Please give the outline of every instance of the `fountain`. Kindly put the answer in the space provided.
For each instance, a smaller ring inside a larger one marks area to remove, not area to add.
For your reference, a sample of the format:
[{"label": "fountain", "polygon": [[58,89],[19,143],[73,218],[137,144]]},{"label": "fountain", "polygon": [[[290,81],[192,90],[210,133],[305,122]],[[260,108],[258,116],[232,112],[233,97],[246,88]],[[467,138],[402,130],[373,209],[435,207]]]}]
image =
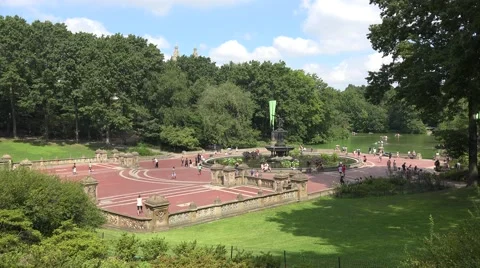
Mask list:
[{"label": "fountain", "polygon": [[271,157],[283,157],[288,156],[289,151],[293,150],[295,148],[292,146],[288,146],[286,145],[284,140],[286,136],[287,132],[287,131],[283,129],[283,119],[278,116],[276,116],[278,124],[278,128],[273,131],[273,137],[276,142],[273,145],[264,147],[271,152]]}]

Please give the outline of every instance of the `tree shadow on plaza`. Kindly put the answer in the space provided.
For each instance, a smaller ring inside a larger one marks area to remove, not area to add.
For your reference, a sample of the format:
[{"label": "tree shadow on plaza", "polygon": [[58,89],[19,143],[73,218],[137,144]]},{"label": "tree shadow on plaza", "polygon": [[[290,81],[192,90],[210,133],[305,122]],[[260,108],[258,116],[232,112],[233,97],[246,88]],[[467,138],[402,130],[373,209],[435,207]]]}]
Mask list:
[{"label": "tree shadow on plaza", "polygon": [[322,198],[313,201],[304,208],[280,212],[266,220],[279,224],[280,231],[303,237],[316,237],[316,241],[307,249],[298,248],[298,252],[290,252],[291,258],[298,262],[299,260],[310,261],[314,267],[323,267],[324,262],[332,263],[339,256],[344,262],[350,262],[353,266],[341,266],[345,267],[387,267],[399,265],[406,256],[405,249],[415,250],[422,242],[422,238],[428,235],[429,225],[429,214],[434,217],[436,230],[443,230],[453,227],[462,219],[468,217],[468,210],[472,205],[471,201],[464,197],[465,189],[439,192],[388,197],[376,197],[357,199],[344,199]]}]

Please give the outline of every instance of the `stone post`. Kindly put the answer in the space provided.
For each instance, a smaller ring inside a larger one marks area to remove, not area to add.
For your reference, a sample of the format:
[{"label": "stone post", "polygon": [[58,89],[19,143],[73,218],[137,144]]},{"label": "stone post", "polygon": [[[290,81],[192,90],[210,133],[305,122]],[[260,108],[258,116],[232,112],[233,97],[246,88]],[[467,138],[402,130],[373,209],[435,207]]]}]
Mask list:
[{"label": "stone post", "polygon": [[196,214],[197,209],[197,205],[193,202],[192,201],[189,205],[190,215],[189,214],[190,223],[192,223],[196,222],[196,220],[197,212]]},{"label": "stone post", "polygon": [[30,160],[26,159],[22,160],[19,164],[19,165],[21,168],[32,169],[32,162]]},{"label": "stone post", "polygon": [[139,166],[139,153],[137,152],[132,152],[133,160],[132,167],[134,167],[135,168]]},{"label": "stone post", "polygon": [[112,152],[113,161],[116,163],[119,161],[118,157],[119,151],[117,149],[113,149]]},{"label": "stone post", "polygon": [[118,154],[119,162],[120,166],[123,166],[121,167],[125,166],[125,153],[122,152]]},{"label": "stone post", "polygon": [[284,188],[284,185],[286,185],[288,181],[289,177],[289,174],[284,172],[278,172],[280,173],[276,173],[273,178],[274,178],[274,191],[279,192],[283,192]]},{"label": "stone post", "polygon": [[298,173],[291,178],[292,187],[293,189],[297,189],[298,193],[298,200],[304,200],[308,199],[308,189],[307,185],[308,179],[306,175],[302,173]]},{"label": "stone post", "polygon": [[99,163],[101,162],[101,151],[103,150],[97,149],[95,152],[95,154],[96,162]]},{"label": "stone post", "polygon": [[247,181],[246,177],[248,174],[249,166],[247,164],[243,163],[238,166],[239,174],[239,176],[241,177],[237,178],[237,185],[246,185]]},{"label": "stone post", "polygon": [[288,173],[289,175],[289,179],[292,179],[295,175],[300,174],[301,174],[301,171],[294,169],[296,170],[292,170]]},{"label": "stone post", "polygon": [[101,162],[108,162],[108,154],[106,150],[100,150],[100,156]]},{"label": "stone post", "polygon": [[81,185],[82,183],[85,192],[91,201],[92,200],[95,204],[97,201],[97,191],[98,181],[94,178],[91,176],[87,176],[81,180]]},{"label": "stone post", "polygon": [[146,216],[152,218],[149,228],[150,226],[151,231],[162,229],[167,229],[169,226],[168,218],[169,220],[169,211],[168,213],[169,201],[161,195],[153,195],[144,202],[146,210]]},{"label": "stone post", "polygon": [[1,157],[3,158],[0,158],[0,162],[1,166],[7,170],[11,170],[12,168],[12,157],[10,155],[6,154]]},{"label": "stone post", "polygon": [[126,153],[124,156],[124,167],[129,168],[131,168],[133,165],[133,160],[134,156],[130,153]]},{"label": "stone post", "polygon": [[222,181],[223,173],[222,171],[224,167],[223,165],[215,163],[210,167],[211,173],[211,184],[214,185],[222,185]]},{"label": "stone post", "polygon": [[231,166],[225,166],[223,169],[223,174],[224,174],[223,178],[222,185],[227,187],[234,186],[235,186],[236,182],[235,181],[235,168]]}]

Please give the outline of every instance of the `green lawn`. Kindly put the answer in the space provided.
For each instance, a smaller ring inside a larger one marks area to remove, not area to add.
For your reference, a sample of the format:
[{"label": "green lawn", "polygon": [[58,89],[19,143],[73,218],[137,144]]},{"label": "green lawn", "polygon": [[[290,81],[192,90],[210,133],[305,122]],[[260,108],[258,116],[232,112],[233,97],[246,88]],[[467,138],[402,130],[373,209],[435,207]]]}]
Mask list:
[{"label": "green lawn", "polygon": [[[165,237],[172,245],[184,241],[197,240],[198,244],[207,245],[221,244],[257,252],[270,252],[280,255],[287,251],[287,263],[298,263],[303,259],[307,259],[317,265],[331,267],[338,264],[338,257],[341,257],[342,267],[396,267],[405,256],[405,248],[413,249],[421,243],[420,239],[427,235],[429,227],[429,215],[434,216],[436,230],[445,230],[454,226],[460,219],[468,217],[467,209],[472,207],[472,200],[478,201],[478,195],[471,188],[430,193],[387,197],[356,199],[335,199],[327,197],[310,201],[247,214],[214,222],[153,234],[138,234],[139,238],[143,239],[155,236]],[[101,229],[107,239],[114,239],[120,235],[121,231]]]},{"label": "green lawn", "polygon": [[59,159],[72,157],[72,158],[85,156],[88,157],[92,157],[95,155],[95,151],[98,147],[92,144],[78,144],[63,142],[56,143],[52,142],[47,143],[37,140],[22,140],[0,139],[0,155],[8,154],[12,157],[14,162],[18,162],[26,158],[30,160],[51,159],[59,158]]}]

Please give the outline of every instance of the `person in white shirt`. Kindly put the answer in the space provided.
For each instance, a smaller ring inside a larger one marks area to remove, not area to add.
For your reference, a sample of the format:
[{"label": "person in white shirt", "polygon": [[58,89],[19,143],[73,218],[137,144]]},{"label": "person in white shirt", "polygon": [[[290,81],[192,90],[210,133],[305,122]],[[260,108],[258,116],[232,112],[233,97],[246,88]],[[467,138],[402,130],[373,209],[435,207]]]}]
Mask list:
[{"label": "person in white shirt", "polygon": [[138,195],[137,202],[137,215],[140,215],[138,214],[143,213],[143,204],[142,200],[141,195]]}]

